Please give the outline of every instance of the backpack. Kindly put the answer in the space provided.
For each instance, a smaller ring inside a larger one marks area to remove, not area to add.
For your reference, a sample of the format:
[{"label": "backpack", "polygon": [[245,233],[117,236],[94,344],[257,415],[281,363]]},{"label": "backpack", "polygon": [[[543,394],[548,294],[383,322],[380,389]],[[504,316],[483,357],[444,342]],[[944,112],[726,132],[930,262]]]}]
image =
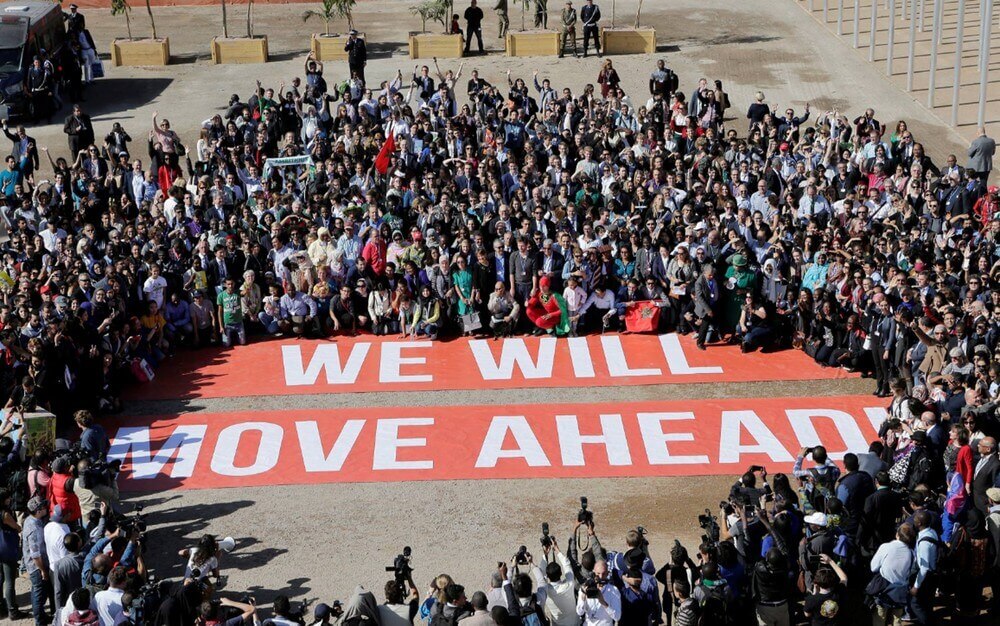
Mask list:
[{"label": "backpack", "polygon": [[812,478],[813,488],[809,495],[810,503],[815,511],[826,512],[826,499],[835,497],[834,486],[831,472],[820,473],[816,468],[810,468],[809,473]]},{"label": "backpack", "polygon": [[28,467],[22,464],[10,474],[7,480],[7,487],[11,495],[11,502],[12,510],[19,513],[27,512],[27,504],[31,497],[31,491],[28,484]]},{"label": "backpack", "polygon": [[[918,540],[918,545],[923,542],[931,543],[938,547],[937,557],[935,567],[931,572],[939,576],[944,577],[953,575],[955,571],[955,556],[953,551],[947,543],[939,539],[935,539],[930,537],[924,537]],[[915,559],[914,566],[917,566]]]},{"label": "backpack", "polygon": [[699,626],[726,626],[729,622],[727,591],[727,585],[723,584],[719,584],[711,587],[704,586],[704,595],[699,604]]},{"label": "backpack", "polygon": [[536,597],[532,596],[530,602],[526,605],[521,607],[520,616],[520,620],[521,626],[549,626],[548,622],[537,603]]}]

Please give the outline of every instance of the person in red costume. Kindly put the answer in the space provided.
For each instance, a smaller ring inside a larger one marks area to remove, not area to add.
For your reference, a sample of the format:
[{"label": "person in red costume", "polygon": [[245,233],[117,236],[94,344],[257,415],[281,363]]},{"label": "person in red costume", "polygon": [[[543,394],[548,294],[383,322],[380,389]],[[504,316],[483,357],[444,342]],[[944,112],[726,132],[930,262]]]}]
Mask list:
[{"label": "person in red costume", "polygon": [[535,292],[526,304],[526,312],[528,319],[538,327],[534,334],[539,335],[554,332],[558,335],[566,335],[569,330],[569,318],[567,306],[561,295],[552,291],[550,278],[544,275],[539,282],[539,290]]}]

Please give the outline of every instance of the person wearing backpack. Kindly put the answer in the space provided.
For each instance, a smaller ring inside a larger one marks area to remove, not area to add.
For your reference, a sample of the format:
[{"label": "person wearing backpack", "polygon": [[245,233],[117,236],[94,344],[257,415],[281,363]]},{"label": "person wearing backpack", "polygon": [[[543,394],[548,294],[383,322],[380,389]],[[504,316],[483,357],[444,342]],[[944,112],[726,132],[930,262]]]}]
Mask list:
[{"label": "person wearing backpack", "polygon": [[699,609],[699,626],[726,626],[731,623],[729,609],[733,599],[733,594],[726,581],[719,572],[717,564],[712,562],[708,562],[701,566],[701,583],[693,591],[693,598],[697,601]]},{"label": "person wearing backpack", "polygon": [[[519,618],[521,626],[549,626],[549,622],[544,612],[546,597],[545,589],[541,588],[535,593],[531,576],[523,572],[513,573],[516,567],[512,567],[504,588],[508,610],[512,617]],[[541,571],[534,563],[530,553],[525,552],[528,567],[539,579],[543,578]],[[512,561],[513,566],[516,562],[516,557]]]},{"label": "person wearing backpack", "polygon": [[[793,469],[793,475],[798,478],[802,486],[804,511],[807,515],[815,510],[824,512],[824,504],[826,499],[835,495],[836,485],[841,472],[835,463],[829,459],[825,447],[817,446],[812,448],[804,447],[797,456]],[[806,458],[811,456],[815,466],[807,469],[803,469],[803,464]]]},{"label": "person wearing backpack", "polygon": [[932,605],[938,585],[938,575],[942,554],[942,548],[946,548],[932,526],[932,516],[927,510],[920,510],[913,515],[913,524],[918,533],[915,551],[916,557],[914,565],[917,569],[910,592],[910,601],[907,612],[919,624],[930,624],[933,610]]},{"label": "person wearing backpack", "polygon": [[429,626],[455,626],[460,620],[473,614],[468,604],[464,587],[458,584],[452,583],[445,587],[444,592],[445,603],[436,603],[432,610],[432,615],[429,622]]}]

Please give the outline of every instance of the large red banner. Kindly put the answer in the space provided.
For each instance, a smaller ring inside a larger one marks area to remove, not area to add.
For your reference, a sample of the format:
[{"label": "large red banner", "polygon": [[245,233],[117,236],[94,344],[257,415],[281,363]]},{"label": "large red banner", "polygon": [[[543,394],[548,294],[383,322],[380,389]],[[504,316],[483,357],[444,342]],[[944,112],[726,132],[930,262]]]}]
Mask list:
[{"label": "large red banner", "polygon": [[573,338],[519,337],[496,340],[409,341],[368,336],[322,341],[284,340],[259,342],[226,350],[214,349],[189,353],[163,364],[154,383],[132,388],[131,397],[141,399],[209,398],[249,396],[384,391],[573,387],[829,379],[849,376],[838,368],[822,368],[801,351],[741,354],[737,346],[712,346],[706,351],[697,350],[692,338],[676,335],[620,335],[616,334]]},{"label": "large red banner", "polygon": [[187,415],[176,417],[123,420],[108,431],[113,438],[110,457],[123,460],[122,488],[126,490],[235,487],[290,484],[469,479],[591,477],[635,477],[740,474],[751,464],[765,465],[772,473],[789,470],[800,447],[824,444],[836,460],[848,451],[866,451],[886,412],[870,395],[806,398],[742,399],[594,404],[447,407],[410,407],[331,410],[303,410]]}]

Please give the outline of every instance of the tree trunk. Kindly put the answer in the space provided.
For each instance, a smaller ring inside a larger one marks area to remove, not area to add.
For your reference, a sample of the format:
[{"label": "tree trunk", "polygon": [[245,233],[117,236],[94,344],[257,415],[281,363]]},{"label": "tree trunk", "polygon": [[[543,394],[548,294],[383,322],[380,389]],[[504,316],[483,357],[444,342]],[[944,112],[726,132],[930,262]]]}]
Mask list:
[{"label": "tree trunk", "polygon": [[325,17],[325,32],[327,37],[329,37],[331,33],[330,24],[331,26],[331,20],[328,16],[326,19]]},{"label": "tree trunk", "polygon": [[355,28],[353,20],[353,16],[350,10],[349,9],[346,15],[348,26],[348,30],[354,30]]},{"label": "tree trunk", "polygon": [[247,37],[253,39],[252,15],[253,1],[249,0],[247,4],[247,16],[246,20],[247,28]]},{"label": "tree trunk", "polygon": [[634,28],[637,29],[640,27],[640,16],[643,0],[638,0],[638,6],[635,19]]},{"label": "tree trunk", "polygon": [[228,38],[228,32],[227,13],[226,4],[225,0],[221,0],[222,12],[223,24],[224,38]]},{"label": "tree trunk", "polygon": [[526,2],[523,0],[521,0],[522,7],[522,11],[521,30],[522,32],[526,30],[525,21],[526,6]]},{"label": "tree trunk", "polygon": [[155,41],[157,37],[155,22],[151,8],[150,4],[150,0],[146,0],[146,6],[151,26],[151,31],[152,37]]},{"label": "tree trunk", "polygon": [[615,25],[616,0],[612,0],[611,21],[611,28],[614,29]]},{"label": "tree trunk", "polygon": [[129,41],[133,40],[133,37],[131,31],[129,12],[126,8],[125,15],[126,22],[127,28],[127,32]]}]

